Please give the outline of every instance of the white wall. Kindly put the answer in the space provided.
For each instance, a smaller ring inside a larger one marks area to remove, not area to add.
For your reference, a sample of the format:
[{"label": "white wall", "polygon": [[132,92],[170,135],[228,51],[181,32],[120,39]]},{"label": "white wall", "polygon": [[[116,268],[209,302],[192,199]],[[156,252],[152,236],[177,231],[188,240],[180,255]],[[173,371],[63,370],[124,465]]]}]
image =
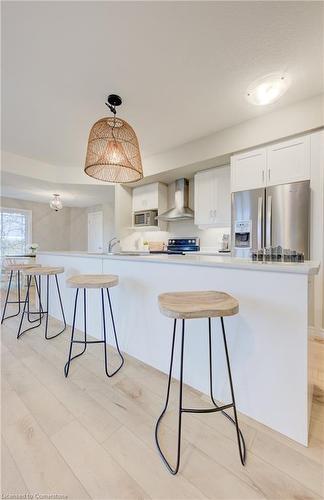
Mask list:
[{"label": "white wall", "polygon": [[79,208],[63,207],[60,211],[56,212],[51,209],[48,204],[17,199],[4,197],[0,197],[1,207],[31,210],[32,214],[32,242],[39,244],[39,249],[44,251],[59,250],[87,250],[87,213],[85,208]]},{"label": "white wall", "polygon": [[144,175],[148,176],[197,163],[206,162],[219,157],[263,144],[280,140],[286,137],[304,133],[324,126],[324,94],[312,98],[244,122],[170,150],[144,159]]}]

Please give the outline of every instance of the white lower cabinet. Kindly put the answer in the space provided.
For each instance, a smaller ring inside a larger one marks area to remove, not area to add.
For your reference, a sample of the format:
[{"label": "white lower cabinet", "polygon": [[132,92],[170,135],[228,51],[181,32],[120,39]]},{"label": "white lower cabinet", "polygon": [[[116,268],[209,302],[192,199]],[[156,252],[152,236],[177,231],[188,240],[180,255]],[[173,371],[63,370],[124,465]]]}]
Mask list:
[{"label": "white lower cabinet", "polygon": [[195,224],[199,226],[210,227],[225,227],[230,225],[230,166],[223,166],[196,173],[194,180],[194,184]]}]

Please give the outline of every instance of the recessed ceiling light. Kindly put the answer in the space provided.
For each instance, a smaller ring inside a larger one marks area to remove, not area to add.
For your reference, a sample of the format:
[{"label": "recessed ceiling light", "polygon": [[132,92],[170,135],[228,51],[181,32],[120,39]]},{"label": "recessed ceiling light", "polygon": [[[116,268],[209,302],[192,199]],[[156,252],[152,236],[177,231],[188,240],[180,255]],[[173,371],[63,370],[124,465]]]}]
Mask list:
[{"label": "recessed ceiling light", "polygon": [[290,79],[287,74],[277,73],[271,73],[255,81],[248,87],[246,95],[246,99],[251,103],[255,105],[267,105],[276,102],[287,90],[290,84]]}]

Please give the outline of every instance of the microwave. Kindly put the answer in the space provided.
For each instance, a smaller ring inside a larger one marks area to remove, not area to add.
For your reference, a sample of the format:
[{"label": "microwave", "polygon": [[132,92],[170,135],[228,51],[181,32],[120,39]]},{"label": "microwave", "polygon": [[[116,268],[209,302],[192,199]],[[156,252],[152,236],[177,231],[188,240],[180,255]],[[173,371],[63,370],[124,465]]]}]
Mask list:
[{"label": "microwave", "polygon": [[158,212],[157,210],[150,210],[146,211],[134,212],[134,226],[137,227],[152,226],[156,226],[158,225],[158,221],[156,219]]}]

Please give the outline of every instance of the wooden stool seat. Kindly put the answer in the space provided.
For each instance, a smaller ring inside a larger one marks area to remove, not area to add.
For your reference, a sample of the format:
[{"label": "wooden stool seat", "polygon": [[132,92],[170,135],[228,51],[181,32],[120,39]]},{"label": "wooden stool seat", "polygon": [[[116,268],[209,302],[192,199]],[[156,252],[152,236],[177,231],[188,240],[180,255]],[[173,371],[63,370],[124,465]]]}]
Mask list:
[{"label": "wooden stool seat", "polygon": [[91,288],[93,289],[110,288],[118,285],[118,281],[119,279],[117,275],[97,274],[91,275],[93,274],[81,274],[70,277],[66,282],[67,286],[71,288]]},{"label": "wooden stool seat", "polygon": [[30,264],[24,263],[6,263],[8,264],[4,264],[4,269],[8,271],[20,271],[31,268],[41,267],[41,264],[29,263]]},{"label": "wooden stool seat", "polygon": [[64,267],[44,266],[38,267],[34,266],[30,268],[28,268],[23,270],[23,273],[28,276],[46,276],[55,275],[59,274],[64,273]]},{"label": "wooden stool seat", "polygon": [[231,316],[237,314],[239,310],[239,303],[235,298],[224,292],[212,291],[195,291],[193,292],[173,292],[160,294],[158,298],[160,311],[167,316],[176,319],[188,319],[214,317],[218,317]]}]

